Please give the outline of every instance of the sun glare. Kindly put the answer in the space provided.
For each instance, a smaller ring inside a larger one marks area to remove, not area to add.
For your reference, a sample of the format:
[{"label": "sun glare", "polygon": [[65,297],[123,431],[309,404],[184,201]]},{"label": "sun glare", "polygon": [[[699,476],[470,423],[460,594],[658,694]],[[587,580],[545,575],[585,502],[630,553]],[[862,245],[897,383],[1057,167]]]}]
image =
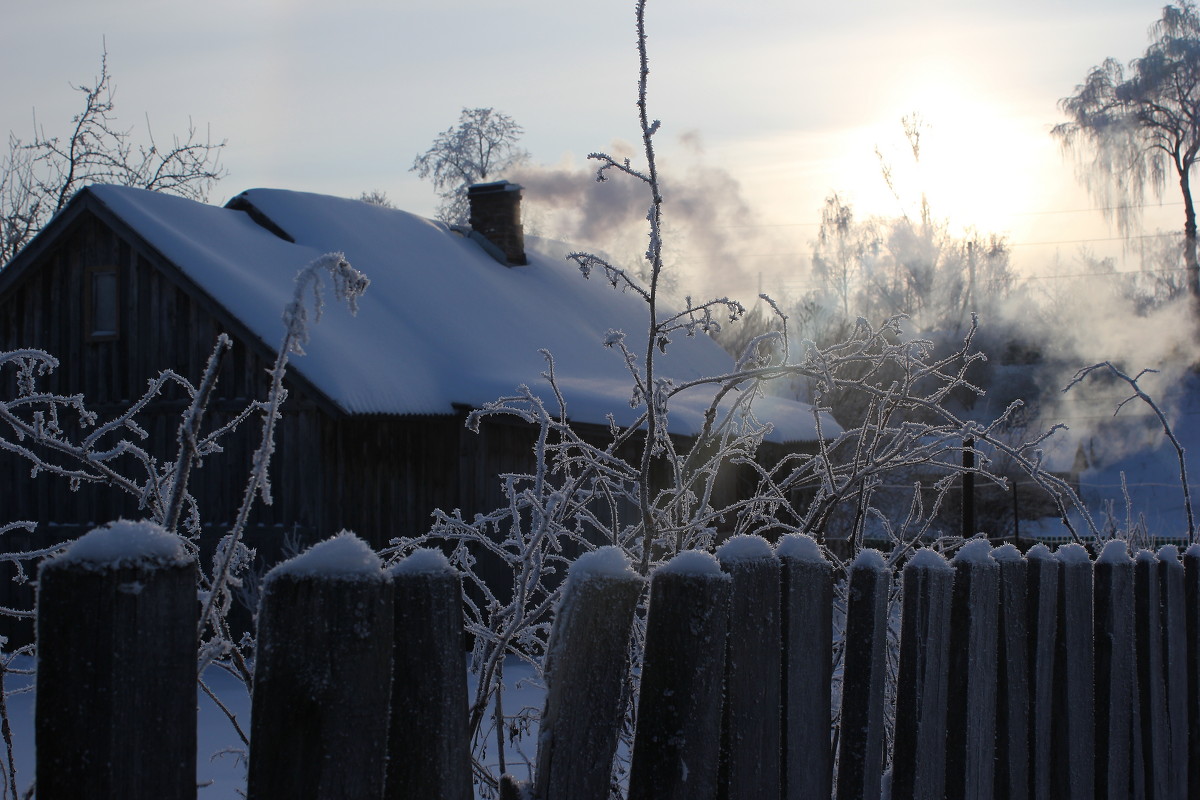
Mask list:
[{"label": "sun glare", "polygon": [[[1029,163],[1030,147],[1045,149],[1046,133],[1037,122],[1024,120],[1001,105],[991,103],[983,93],[949,75],[927,75],[901,85],[888,107],[880,108],[875,122],[857,129],[847,147],[845,171],[852,174],[853,199],[859,214],[918,213],[922,196],[926,197],[935,218],[947,219],[955,230],[974,228],[982,232],[1004,232],[1012,229],[1016,217],[1028,209],[1036,193],[1036,168]],[[885,169],[892,186],[884,178]]]}]

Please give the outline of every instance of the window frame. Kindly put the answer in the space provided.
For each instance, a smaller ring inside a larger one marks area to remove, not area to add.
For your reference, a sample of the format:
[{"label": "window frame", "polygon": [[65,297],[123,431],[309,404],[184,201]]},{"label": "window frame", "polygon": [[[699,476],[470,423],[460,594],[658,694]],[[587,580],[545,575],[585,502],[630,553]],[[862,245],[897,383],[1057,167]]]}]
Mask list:
[{"label": "window frame", "polygon": [[[86,341],[93,342],[113,341],[120,338],[121,326],[120,299],[121,293],[119,268],[115,264],[86,267],[84,286],[84,320]],[[96,286],[98,279],[107,275],[112,275],[111,307],[112,327],[101,330],[97,329],[97,302],[101,299],[97,297]]]}]

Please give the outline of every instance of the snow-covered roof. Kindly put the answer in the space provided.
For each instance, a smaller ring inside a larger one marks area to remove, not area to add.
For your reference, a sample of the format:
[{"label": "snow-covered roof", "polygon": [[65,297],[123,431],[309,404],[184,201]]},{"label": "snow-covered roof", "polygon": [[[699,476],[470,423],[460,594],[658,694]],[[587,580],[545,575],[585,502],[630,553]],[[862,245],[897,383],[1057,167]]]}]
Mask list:
[{"label": "snow-covered roof", "polygon": [[[528,265],[510,268],[498,263],[476,243],[438,222],[361,201],[293,191],[256,189],[242,193],[230,205],[253,209],[295,240],[286,241],[243,211],[126,187],[96,186],[86,190],[274,350],[284,333],[280,314],[292,294],[297,272],[323,253],[340,251],[372,281],[355,316],[330,304],[305,347],[307,355],[293,360],[290,365],[347,413],[450,414],[457,406],[480,407],[524,385],[551,401],[541,348],[550,350],[571,419],[601,424],[611,412],[621,424],[632,421],[631,384],[620,352],[602,345],[610,329],[622,330],[635,342],[646,331],[647,311],[640,298],[615,290],[602,279],[585,279],[572,263],[537,251],[537,240],[527,236]],[[729,371],[732,359],[707,336],[680,337],[659,360],[658,374],[680,382]],[[755,403],[756,413],[776,426],[773,441],[802,441],[817,438],[810,407],[768,396]],[[698,391],[671,404],[671,430],[684,434],[698,433],[709,394]],[[837,433],[836,423],[826,418],[826,436]]]}]

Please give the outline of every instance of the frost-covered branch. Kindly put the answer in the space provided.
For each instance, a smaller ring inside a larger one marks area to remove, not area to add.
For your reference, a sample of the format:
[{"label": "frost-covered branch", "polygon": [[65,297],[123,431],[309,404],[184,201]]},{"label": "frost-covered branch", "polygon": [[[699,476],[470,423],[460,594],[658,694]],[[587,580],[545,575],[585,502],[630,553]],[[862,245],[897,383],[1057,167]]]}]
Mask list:
[{"label": "frost-covered branch", "polygon": [[1179,467],[1179,477],[1184,499],[1189,541],[1193,543],[1198,542],[1186,462],[1185,451],[1166,415],[1157,402],[1140,387],[1139,381],[1144,375],[1156,373],[1154,369],[1144,369],[1134,376],[1129,375],[1110,362],[1106,361],[1080,369],[1062,392],[1066,393],[1083,382],[1087,377],[1099,371],[1107,373],[1127,384],[1133,392],[1131,396],[1118,403],[1114,411],[1114,418],[1128,404],[1134,400],[1140,400],[1148,406],[1158,420],[1163,431],[1175,450]]}]

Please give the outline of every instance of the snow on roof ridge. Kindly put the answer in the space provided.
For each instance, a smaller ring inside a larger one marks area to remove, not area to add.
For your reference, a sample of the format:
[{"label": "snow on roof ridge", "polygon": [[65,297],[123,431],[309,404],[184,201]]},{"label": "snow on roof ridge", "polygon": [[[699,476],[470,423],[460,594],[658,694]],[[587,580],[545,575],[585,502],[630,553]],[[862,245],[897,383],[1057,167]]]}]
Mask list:
[{"label": "snow on roof ridge", "polygon": [[119,519],[88,532],[68,546],[66,550],[48,562],[57,566],[72,566],[90,570],[103,570],[130,567],[154,568],[187,564],[190,559],[179,536],[168,532],[161,526],[149,520],[133,521]]}]

